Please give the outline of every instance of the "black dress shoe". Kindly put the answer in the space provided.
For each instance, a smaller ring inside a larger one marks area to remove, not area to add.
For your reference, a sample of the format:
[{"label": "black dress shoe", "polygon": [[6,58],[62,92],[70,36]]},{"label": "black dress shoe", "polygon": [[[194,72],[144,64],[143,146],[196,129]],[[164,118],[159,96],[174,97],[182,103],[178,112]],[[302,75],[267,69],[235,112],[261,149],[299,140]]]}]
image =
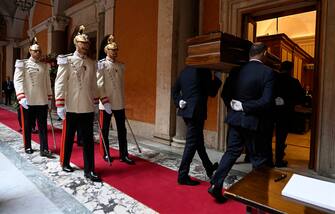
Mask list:
[{"label": "black dress shoe", "polygon": [[283,167],[287,167],[288,163],[288,161],[284,160],[280,160],[282,161],[276,161],[275,166],[279,168]]},{"label": "black dress shoe", "polygon": [[93,172],[88,172],[90,173],[85,173],[84,176],[94,182],[101,182],[101,179],[98,175]]},{"label": "black dress shoe", "polygon": [[55,158],[50,151],[46,150],[40,152],[40,156],[49,158],[50,159],[54,159]]},{"label": "black dress shoe", "polygon": [[123,162],[128,164],[131,165],[135,164],[135,162],[128,157],[126,156],[127,157],[122,157],[120,160],[120,162]]},{"label": "black dress shoe", "polygon": [[206,168],[206,173],[209,178],[211,179],[215,170],[217,170],[217,169],[219,165],[217,162],[215,162],[210,169],[207,170]]},{"label": "black dress shoe", "polygon": [[215,185],[211,185],[208,190],[208,192],[211,196],[215,198],[217,202],[222,203],[226,202],[228,199],[224,196],[222,194],[222,188],[218,187]]},{"label": "black dress shoe", "polygon": [[105,162],[113,162],[114,159],[112,159],[114,158],[109,155],[105,155],[103,158]]},{"label": "black dress shoe", "polygon": [[25,153],[30,154],[31,154],[35,151],[31,148],[27,148],[29,149],[25,149]]},{"label": "black dress shoe", "polygon": [[62,169],[63,171],[68,172],[69,172],[69,173],[74,171],[74,169],[69,165],[65,165],[67,166],[63,166]]},{"label": "black dress shoe", "polygon": [[200,182],[195,180],[193,180],[189,177],[185,179],[182,179],[178,178],[178,184],[183,185],[195,186],[200,184]]}]

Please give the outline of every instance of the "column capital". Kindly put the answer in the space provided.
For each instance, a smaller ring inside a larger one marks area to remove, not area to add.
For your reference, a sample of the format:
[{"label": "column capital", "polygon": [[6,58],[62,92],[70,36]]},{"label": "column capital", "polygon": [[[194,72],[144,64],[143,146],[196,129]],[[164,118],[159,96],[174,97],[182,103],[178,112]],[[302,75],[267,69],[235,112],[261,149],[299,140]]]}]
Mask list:
[{"label": "column capital", "polygon": [[96,0],[95,2],[98,13],[99,15],[99,13],[103,13],[114,8],[115,6],[115,0]]},{"label": "column capital", "polygon": [[115,0],[109,0],[111,1],[106,0],[105,3],[105,10],[109,10],[114,8],[115,6]]},{"label": "column capital", "polygon": [[52,18],[51,16],[50,23],[54,31],[65,31],[66,26],[69,24],[70,18],[66,16],[53,16]]}]

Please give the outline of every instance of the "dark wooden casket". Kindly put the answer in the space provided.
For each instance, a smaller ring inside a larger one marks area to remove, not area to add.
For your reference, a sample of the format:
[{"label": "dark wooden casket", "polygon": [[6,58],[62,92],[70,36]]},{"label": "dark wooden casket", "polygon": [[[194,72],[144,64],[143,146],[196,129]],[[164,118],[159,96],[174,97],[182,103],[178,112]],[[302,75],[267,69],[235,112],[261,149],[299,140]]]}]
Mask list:
[{"label": "dark wooden casket", "polygon": [[[253,42],[248,41],[227,33],[219,32],[211,33],[190,38],[186,41],[188,47],[186,61],[185,59],[185,64],[191,66],[198,67],[207,68],[215,70],[219,70],[223,72],[229,72],[233,68],[245,64],[249,59],[249,50]],[[280,59],[272,54],[268,53],[264,63],[273,68],[278,69],[278,64],[280,64]]]},{"label": "dark wooden casket", "polygon": [[190,38],[186,41],[188,48],[185,64],[191,66],[208,68],[216,70],[220,70],[224,72],[229,72],[233,67],[242,65],[249,61],[249,50],[252,44],[250,41],[239,38],[230,34],[220,32],[210,33],[211,34],[202,35]]}]

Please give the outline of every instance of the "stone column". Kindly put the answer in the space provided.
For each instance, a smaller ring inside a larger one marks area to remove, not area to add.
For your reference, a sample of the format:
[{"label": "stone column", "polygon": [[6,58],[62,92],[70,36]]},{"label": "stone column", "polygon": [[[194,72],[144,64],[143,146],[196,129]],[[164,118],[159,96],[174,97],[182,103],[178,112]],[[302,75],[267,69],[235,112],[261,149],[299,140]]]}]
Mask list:
[{"label": "stone column", "polygon": [[11,78],[13,77],[14,69],[14,64],[15,62],[13,58],[14,41],[12,40],[10,40],[8,44],[6,46],[5,53],[6,57],[5,61],[6,60],[5,77],[10,76]]},{"label": "stone column", "polygon": [[179,147],[181,148],[185,146],[186,140],[186,134],[187,128],[185,124],[185,123],[182,118],[177,116],[176,121],[176,131],[175,135],[172,139],[172,141],[171,145],[175,147]]},{"label": "stone column", "polygon": [[65,29],[68,24],[70,19],[68,17],[64,16],[52,16],[49,22],[48,31],[48,53],[50,53],[63,54],[67,52],[67,42],[67,38],[65,33]]},{"label": "stone column", "polygon": [[156,92],[156,108],[154,137],[162,140],[162,143],[170,144],[172,132],[175,125],[175,108],[171,98],[171,87],[174,82],[177,64],[176,45],[177,40],[176,36],[177,18],[175,15],[175,11],[179,0],[159,0],[158,11],[157,53],[157,69]]},{"label": "stone column", "polygon": [[97,10],[96,19],[98,23],[97,38],[97,51],[99,51],[100,45],[105,35],[105,22],[109,20],[104,19],[106,18],[105,17],[106,11],[108,11],[112,9],[114,10],[114,7],[111,6],[111,3],[115,2],[114,1],[96,0],[96,8]]},{"label": "stone column", "polygon": [[[185,59],[187,55],[187,50],[186,39],[198,35],[199,31],[199,1],[189,0],[183,0],[185,1],[180,1],[178,9],[179,18],[178,31],[178,47],[177,45],[178,51],[178,65],[177,69],[178,73],[185,67]],[[186,140],[186,132],[187,128],[182,118],[177,116],[176,121],[176,132],[173,138],[172,146],[179,147],[184,147]]]},{"label": "stone column", "polygon": [[105,9],[104,21],[105,19],[104,27],[104,31],[105,35],[109,34],[113,34],[114,32],[114,26],[115,4],[115,0],[108,0],[110,1],[106,1],[105,6],[104,5]]}]

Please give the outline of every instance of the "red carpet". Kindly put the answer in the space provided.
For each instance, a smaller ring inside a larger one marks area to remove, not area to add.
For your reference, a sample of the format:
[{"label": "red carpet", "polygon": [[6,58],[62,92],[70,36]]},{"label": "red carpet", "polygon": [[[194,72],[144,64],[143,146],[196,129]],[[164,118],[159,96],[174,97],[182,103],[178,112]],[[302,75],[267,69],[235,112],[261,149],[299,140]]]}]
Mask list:
[{"label": "red carpet", "polygon": [[[201,185],[193,187],[185,186],[181,186],[177,184],[177,172],[148,161],[135,157],[131,157],[136,161],[136,165],[130,166],[115,160],[110,167],[100,157],[98,145],[95,146],[95,162],[96,172],[100,174],[105,182],[137,200],[156,211],[162,213],[245,213],[246,209],[244,205],[231,200],[224,204],[217,204],[211,196],[206,192],[209,185],[207,182],[201,182]],[[0,107],[0,122],[14,130],[19,130],[16,114]],[[82,168],[83,166],[82,149],[74,145],[71,162]],[[53,144],[51,130],[49,129],[48,137],[49,147],[53,152],[59,154],[59,146],[61,135],[61,129],[55,129],[57,147],[57,151],[53,151]],[[118,158],[118,151],[111,148],[111,155]],[[38,143],[38,135],[33,135],[32,139]]]}]

